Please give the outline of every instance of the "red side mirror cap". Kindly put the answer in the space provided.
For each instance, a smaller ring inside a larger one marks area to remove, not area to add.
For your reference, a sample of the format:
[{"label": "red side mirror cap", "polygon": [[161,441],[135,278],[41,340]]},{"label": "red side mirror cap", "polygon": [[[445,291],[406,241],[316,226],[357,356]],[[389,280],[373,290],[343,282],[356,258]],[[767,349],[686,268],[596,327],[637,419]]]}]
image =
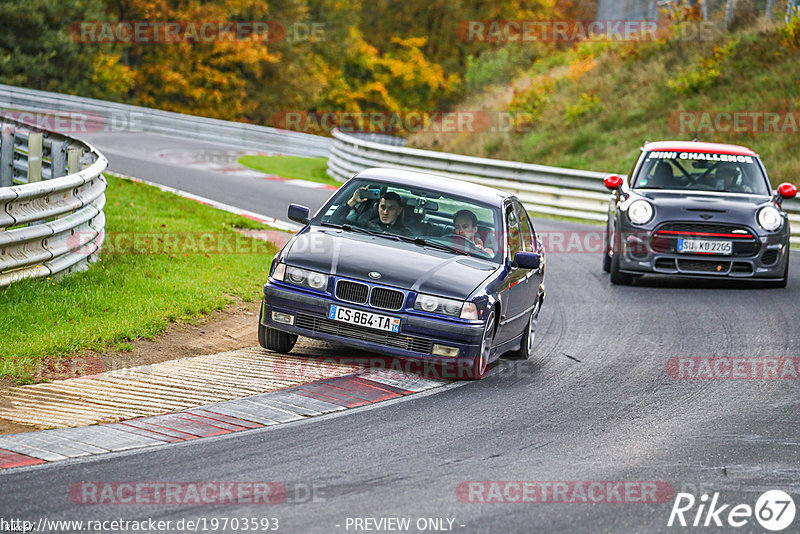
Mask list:
[{"label": "red side mirror cap", "polygon": [[604,186],[610,190],[616,190],[622,185],[623,181],[622,177],[618,175],[610,175],[604,178]]},{"label": "red side mirror cap", "polygon": [[797,194],[797,188],[794,184],[788,183],[782,183],[778,188],[778,193],[781,197],[785,199],[789,199],[794,198]]}]

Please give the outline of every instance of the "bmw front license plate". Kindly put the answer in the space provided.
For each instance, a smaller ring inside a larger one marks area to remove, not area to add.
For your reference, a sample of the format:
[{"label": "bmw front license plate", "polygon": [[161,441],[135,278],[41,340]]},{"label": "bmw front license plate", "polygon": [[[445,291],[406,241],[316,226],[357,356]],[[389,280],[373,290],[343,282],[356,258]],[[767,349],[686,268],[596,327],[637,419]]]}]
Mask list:
[{"label": "bmw front license plate", "polygon": [[682,253],[711,254],[728,255],[732,254],[732,241],[689,239],[680,238],[678,241],[678,252]]},{"label": "bmw front license plate", "polygon": [[342,307],[337,305],[331,305],[329,311],[328,318],[333,320],[367,327],[379,330],[394,332],[399,332],[400,324],[400,318],[392,317],[354,309]]}]

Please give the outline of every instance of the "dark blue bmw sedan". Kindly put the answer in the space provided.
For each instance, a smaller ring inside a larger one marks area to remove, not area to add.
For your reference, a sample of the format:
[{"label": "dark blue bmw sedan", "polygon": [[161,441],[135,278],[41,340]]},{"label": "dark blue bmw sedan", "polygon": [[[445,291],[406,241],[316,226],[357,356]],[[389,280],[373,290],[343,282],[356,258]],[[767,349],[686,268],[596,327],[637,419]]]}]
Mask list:
[{"label": "dark blue bmw sedan", "polygon": [[347,181],[311,219],[307,207],[289,205],[289,218],[305,226],[275,255],[264,291],[259,324],[259,343],[266,349],[288,354],[299,335],[331,341],[397,357],[429,360],[459,369],[458,378],[480,379],[488,372],[488,364],[508,352],[524,360],[531,355],[538,316],[544,300],[544,252],[527,211],[513,194],[482,186],[421,173],[386,169],[367,169]]}]

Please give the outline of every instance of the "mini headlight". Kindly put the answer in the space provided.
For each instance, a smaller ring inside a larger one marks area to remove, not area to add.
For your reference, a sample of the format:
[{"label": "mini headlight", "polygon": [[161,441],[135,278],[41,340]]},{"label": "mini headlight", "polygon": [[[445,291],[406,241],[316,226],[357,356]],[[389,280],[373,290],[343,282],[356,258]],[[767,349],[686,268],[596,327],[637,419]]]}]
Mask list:
[{"label": "mini headlight", "polygon": [[314,289],[320,289],[324,288],[327,284],[327,276],[319,273],[313,272],[309,272],[307,280],[310,287]]},{"label": "mini headlight", "polygon": [[758,213],[758,221],[761,227],[768,231],[773,231],[778,229],[782,223],[782,217],[779,211],[775,208],[771,206],[765,206]]},{"label": "mini headlight", "polygon": [[633,224],[644,224],[651,220],[653,216],[653,209],[650,203],[644,200],[636,200],[628,207],[628,217]]}]

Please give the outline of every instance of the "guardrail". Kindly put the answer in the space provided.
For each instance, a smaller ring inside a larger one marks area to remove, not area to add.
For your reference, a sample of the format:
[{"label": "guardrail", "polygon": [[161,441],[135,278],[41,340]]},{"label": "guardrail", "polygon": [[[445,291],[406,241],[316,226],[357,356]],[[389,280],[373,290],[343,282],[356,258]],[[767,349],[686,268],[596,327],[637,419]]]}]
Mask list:
[{"label": "guardrail", "polygon": [[[327,157],[331,140],[325,137],[251,124],[213,119],[63,94],[35,90],[0,84],[0,107],[15,110],[65,114],[72,133],[85,133],[78,130],[84,128],[86,133],[101,132],[142,132],[185,137],[215,143],[229,144],[246,149],[278,152],[284,154],[304,156]],[[74,114],[86,114],[75,121]]]},{"label": "guardrail", "polygon": [[102,174],[108,163],[104,156],[87,144],[65,136],[37,129],[21,121],[3,121],[0,142],[0,288],[25,278],[45,277],[86,269],[96,258],[103,241],[105,219],[104,212],[106,181]]},{"label": "guardrail", "polygon": [[[603,184],[603,179],[608,173],[570,169],[533,164],[468,156],[410,148],[377,142],[360,134],[347,134],[334,129],[327,171],[328,175],[342,182],[362,170],[372,167],[384,167],[425,172],[486,185],[515,193],[532,213],[569,217],[591,222],[605,222],[608,208],[609,194]],[[800,201],[784,201],[784,208],[788,213],[792,228],[792,243],[800,246]]]}]

